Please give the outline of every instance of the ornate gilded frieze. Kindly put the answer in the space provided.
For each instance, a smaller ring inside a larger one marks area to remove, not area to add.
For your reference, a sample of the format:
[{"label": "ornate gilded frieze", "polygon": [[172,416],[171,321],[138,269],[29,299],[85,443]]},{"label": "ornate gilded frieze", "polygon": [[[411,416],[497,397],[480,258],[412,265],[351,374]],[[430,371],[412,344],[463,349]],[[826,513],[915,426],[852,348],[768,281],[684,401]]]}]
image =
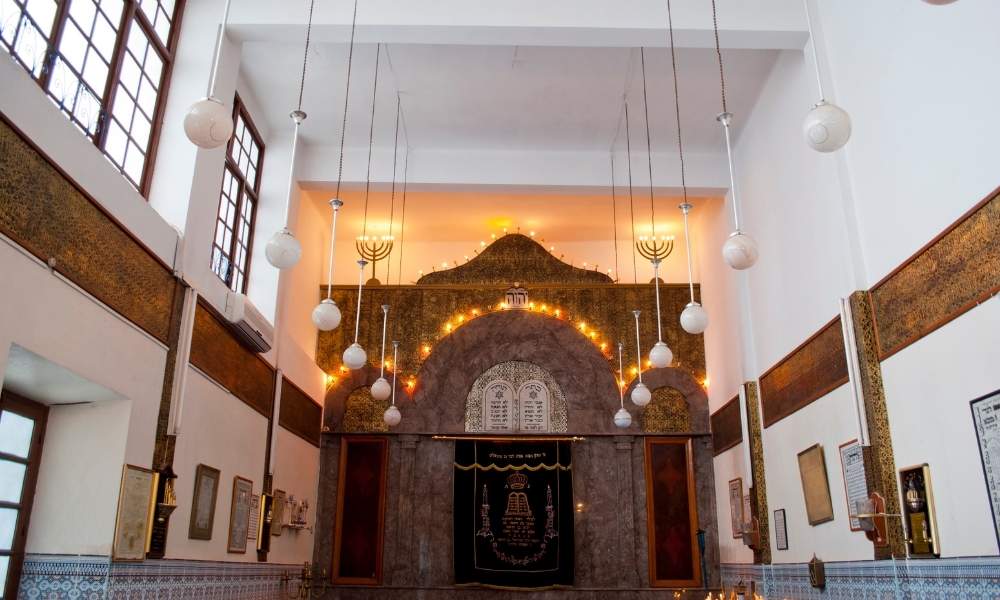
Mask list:
[{"label": "ornate gilded frieze", "polygon": [[750,490],[751,496],[752,514],[758,520],[759,532],[759,543],[754,549],[754,564],[771,564],[771,553],[769,531],[769,515],[766,486],[764,455],[762,441],[762,433],[758,386],[756,382],[748,382],[744,384],[747,408],[750,451],[753,485]]},{"label": "ornate gilded frieze", "polygon": [[739,403],[739,396],[736,396],[712,414],[710,419],[714,450],[716,456],[743,442],[742,431],[742,426]]},{"label": "ornate gilded frieze", "polygon": [[319,447],[322,412],[322,407],[314,401],[300,388],[292,383],[287,377],[282,377],[282,389],[278,423],[282,427],[294,433],[315,446]]},{"label": "ornate gilded frieze", "polygon": [[653,390],[651,402],[642,410],[642,430],[647,432],[680,433],[692,431],[691,415],[688,404],[683,393],[673,387],[660,387]]}]

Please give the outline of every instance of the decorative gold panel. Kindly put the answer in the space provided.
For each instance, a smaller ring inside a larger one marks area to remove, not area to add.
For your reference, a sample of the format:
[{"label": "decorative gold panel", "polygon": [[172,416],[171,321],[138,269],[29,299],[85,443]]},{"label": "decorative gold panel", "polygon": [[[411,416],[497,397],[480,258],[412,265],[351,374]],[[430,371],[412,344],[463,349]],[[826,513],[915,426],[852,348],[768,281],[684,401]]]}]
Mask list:
[{"label": "decorative gold panel", "polygon": [[841,322],[838,316],[762,375],[759,380],[762,399],[763,423],[767,427],[818,399],[848,381],[846,358]]},{"label": "decorative gold panel", "polygon": [[384,413],[390,404],[390,400],[378,401],[371,396],[370,387],[366,386],[357,388],[351,392],[347,399],[344,419],[341,430],[346,433],[356,433],[389,432],[389,427],[384,421]]},{"label": "decorative gold panel", "polygon": [[744,384],[747,404],[747,410],[751,464],[753,480],[753,484],[750,490],[753,516],[758,520],[759,528],[759,547],[754,549],[754,564],[771,564],[771,553],[769,531],[769,514],[767,499],[764,456],[762,444],[762,433],[758,386],[756,382],[748,382]]},{"label": "decorative gold panel", "polygon": [[164,343],[168,343],[174,293],[174,278],[172,272],[102,210],[4,120],[0,119],[0,231],[43,261],[51,261],[57,271],[121,315]]},{"label": "decorative gold panel", "polygon": [[977,304],[1000,291],[1000,188],[879,283],[870,291],[877,333],[879,359],[884,359],[957,317]]},{"label": "decorative gold panel", "polygon": [[418,280],[417,284],[462,284],[513,285],[516,281],[524,284],[581,283],[612,284],[612,279],[604,273],[574,267],[559,260],[542,246],[529,237],[519,234],[507,234],[498,239],[466,263],[452,268],[425,274]]},{"label": "decorative gold panel", "polygon": [[642,412],[642,430],[648,432],[657,432],[680,433],[692,431],[690,412],[687,401],[680,391],[671,387],[661,387],[653,390],[651,402]]},{"label": "decorative gold panel", "polygon": [[320,443],[320,436],[322,413],[322,407],[318,404],[300,388],[292,383],[287,377],[283,375],[281,400],[279,412],[279,425],[318,447]]},{"label": "decorative gold panel", "polygon": [[742,424],[739,403],[739,396],[736,396],[712,414],[710,420],[713,439],[714,455],[716,456],[737,445],[743,441],[742,434]]}]

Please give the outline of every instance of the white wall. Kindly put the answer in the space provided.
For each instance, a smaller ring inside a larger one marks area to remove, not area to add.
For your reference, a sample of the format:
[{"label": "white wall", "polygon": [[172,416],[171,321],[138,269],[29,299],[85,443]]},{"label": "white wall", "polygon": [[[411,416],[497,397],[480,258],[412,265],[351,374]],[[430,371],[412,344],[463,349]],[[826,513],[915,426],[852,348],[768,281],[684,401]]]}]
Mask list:
[{"label": "white wall", "polygon": [[306,500],[309,506],[306,518],[307,528],[302,530],[284,529],[282,535],[272,538],[272,553],[274,560],[285,563],[300,563],[312,560],[313,543],[315,538],[316,511],[318,506],[318,485],[320,468],[319,449],[282,427],[278,427],[276,431],[277,439],[277,453],[273,489],[286,491],[286,496],[294,496],[297,501]]},{"label": "white wall", "polygon": [[750,482],[745,465],[743,448],[741,443],[720,454],[714,458],[715,488],[720,555],[721,563],[753,563],[753,550],[743,544],[742,538],[737,539],[733,537],[731,512],[728,482],[736,478],[742,479],[743,483],[744,494],[748,493]]}]

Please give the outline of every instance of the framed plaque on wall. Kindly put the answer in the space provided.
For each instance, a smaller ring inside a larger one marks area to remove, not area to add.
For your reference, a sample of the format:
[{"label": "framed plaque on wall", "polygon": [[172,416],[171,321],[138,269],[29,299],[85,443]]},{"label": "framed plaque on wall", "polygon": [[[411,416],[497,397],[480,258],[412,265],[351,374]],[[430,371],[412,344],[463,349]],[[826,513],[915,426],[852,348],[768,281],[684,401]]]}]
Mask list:
[{"label": "framed plaque on wall", "polygon": [[732,539],[738,539],[742,537],[742,532],[744,519],[743,510],[743,485],[742,478],[736,478],[729,481],[729,498],[732,534]]},{"label": "framed plaque on wall", "polygon": [[972,400],[970,404],[980,452],[982,468],[991,505],[994,531],[1000,546],[1000,389],[976,399]]},{"label": "framed plaque on wall", "polygon": [[834,516],[831,495],[822,445],[816,444],[798,453],[798,462],[806,509],[809,524],[814,526],[833,520]]},{"label": "framed plaque on wall", "polygon": [[117,561],[144,561],[151,528],[153,511],[155,504],[156,474],[150,469],[127,464],[123,467],[112,553],[112,558]]}]

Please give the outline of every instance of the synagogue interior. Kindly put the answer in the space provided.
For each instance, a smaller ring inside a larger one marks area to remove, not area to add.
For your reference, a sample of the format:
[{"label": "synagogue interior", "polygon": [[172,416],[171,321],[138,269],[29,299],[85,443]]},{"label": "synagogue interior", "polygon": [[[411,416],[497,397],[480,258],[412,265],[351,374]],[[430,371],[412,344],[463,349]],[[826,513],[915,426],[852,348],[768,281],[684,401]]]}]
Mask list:
[{"label": "synagogue interior", "polygon": [[1000,2],[993,0],[503,0],[0,0],[0,599],[563,600],[998,599],[1000,584],[1000,98]]}]

